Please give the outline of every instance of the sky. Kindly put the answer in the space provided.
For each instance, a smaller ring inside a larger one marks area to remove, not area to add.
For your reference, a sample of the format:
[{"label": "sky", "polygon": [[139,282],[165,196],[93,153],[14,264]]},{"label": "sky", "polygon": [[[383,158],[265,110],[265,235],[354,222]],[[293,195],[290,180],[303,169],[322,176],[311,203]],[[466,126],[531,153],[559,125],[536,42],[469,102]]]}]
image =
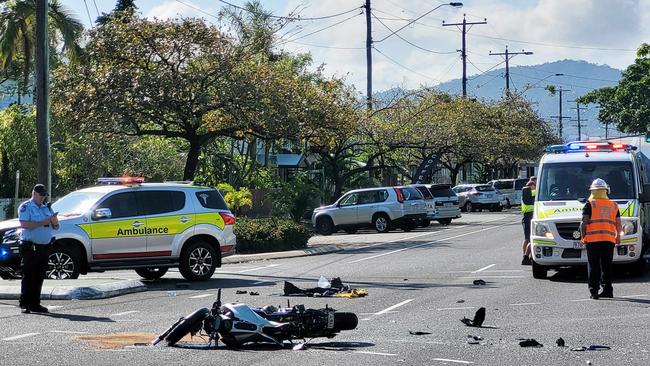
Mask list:
[{"label": "sky", "polygon": [[[433,85],[462,76],[461,47],[461,33],[457,26],[442,26],[442,22],[453,23],[462,22],[464,13],[468,22],[488,22],[472,26],[467,34],[467,74],[474,75],[504,66],[502,56],[490,55],[490,51],[503,53],[507,45],[510,52],[531,51],[533,55],[518,55],[511,59],[510,65],[533,65],[563,59],[576,59],[623,69],[634,61],[635,50],[644,41],[650,41],[650,0],[465,0],[461,8],[442,6],[384,40],[390,33],[444,3],[438,0],[372,0],[372,36],[374,41],[372,54],[373,90],[380,91],[394,87],[413,88]],[[324,19],[293,22],[283,32],[282,47],[291,52],[311,52],[315,66],[323,64],[326,74],[344,78],[362,93],[366,91],[366,20],[361,8],[365,0],[261,0],[262,5],[275,15],[285,16],[295,11],[303,18],[328,16],[350,11],[343,15]],[[199,17],[218,25],[217,15],[224,3],[217,0],[135,0],[142,16],[160,18]],[[116,0],[59,0],[66,6],[89,28],[99,13],[108,12],[114,7]],[[245,4],[244,0],[227,0],[236,5]]]}]

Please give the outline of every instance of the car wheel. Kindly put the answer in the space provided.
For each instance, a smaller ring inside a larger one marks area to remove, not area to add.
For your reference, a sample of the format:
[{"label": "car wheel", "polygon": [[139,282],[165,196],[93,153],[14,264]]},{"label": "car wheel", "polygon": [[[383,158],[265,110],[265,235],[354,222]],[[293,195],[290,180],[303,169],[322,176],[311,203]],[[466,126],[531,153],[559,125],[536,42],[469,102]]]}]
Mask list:
[{"label": "car wheel", "polygon": [[319,234],[327,236],[327,235],[331,235],[335,230],[334,225],[331,218],[329,217],[319,217],[316,224],[316,229]]},{"label": "car wheel", "polygon": [[425,228],[430,226],[431,222],[431,220],[427,219],[422,219],[420,222],[419,226]]},{"label": "car wheel", "polygon": [[344,231],[348,234],[353,234],[357,233],[358,229],[356,228],[346,228]]},{"label": "car wheel", "polygon": [[76,279],[79,277],[81,264],[80,253],[76,248],[62,245],[55,245],[51,251],[48,260],[48,264],[45,275],[45,279]]},{"label": "car wheel", "polygon": [[467,204],[465,203],[464,205],[460,207],[461,212],[467,212]]},{"label": "car wheel", "polygon": [[451,218],[444,218],[446,219],[441,219],[437,220],[441,225],[445,225],[445,226],[450,224],[452,220]]},{"label": "car wheel", "polygon": [[537,279],[546,279],[547,277],[548,268],[544,266],[537,264],[533,259],[532,264],[532,273],[534,278]]},{"label": "car wheel", "polygon": [[642,255],[637,261],[631,264],[629,268],[630,272],[633,276],[642,276],[644,273],[646,265],[646,261]]},{"label": "car wheel", "polygon": [[218,256],[214,248],[208,243],[201,241],[197,241],[190,244],[182,250],[180,261],[179,270],[182,276],[188,280],[193,281],[203,281],[211,278],[217,266]]},{"label": "car wheel", "polygon": [[139,268],[135,269],[135,271],[138,275],[147,280],[155,280],[159,279],[165,275],[168,270],[168,268],[164,267],[149,267],[145,268]]},{"label": "car wheel", "polygon": [[506,199],[506,203],[505,208],[510,209],[512,206],[509,200],[510,199]]},{"label": "car wheel", "polygon": [[502,205],[500,205],[494,210],[497,212],[502,212],[504,208]]},{"label": "car wheel", "polygon": [[475,212],[475,209],[473,204],[469,201],[465,204],[465,211],[468,212]]},{"label": "car wheel", "polygon": [[373,218],[373,225],[376,231],[380,233],[385,233],[391,230],[391,221],[389,217],[385,214],[376,214]]}]

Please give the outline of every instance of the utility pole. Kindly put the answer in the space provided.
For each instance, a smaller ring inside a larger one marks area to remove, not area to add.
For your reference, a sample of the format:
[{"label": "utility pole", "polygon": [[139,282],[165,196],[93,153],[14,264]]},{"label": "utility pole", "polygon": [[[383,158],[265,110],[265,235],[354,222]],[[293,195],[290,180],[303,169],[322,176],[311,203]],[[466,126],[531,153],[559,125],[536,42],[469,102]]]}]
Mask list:
[{"label": "utility pole", "polygon": [[557,118],[558,120],[559,132],[559,136],[563,141],[563,119],[567,119],[571,118],[567,116],[563,116],[562,100],[562,96],[564,91],[570,91],[572,90],[560,88],[556,89],[559,91],[559,115],[557,116],[551,116],[551,118]]},{"label": "utility pole", "polygon": [[576,104],[576,108],[572,108],[570,109],[575,109],[577,112],[577,120],[571,120],[573,121],[577,121],[578,133],[578,139],[579,141],[582,140],[581,129],[582,124],[581,123],[580,111],[582,110],[586,110],[588,108],[584,107],[580,107],[580,102],[576,100],[568,102],[575,102]]},{"label": "utility pole", "polygon": [[48,54],[49,50],[48,31],[48,0],[36,0],[36,33],[35,56],[35,85],[36,107],[37,154],[37,175],[38,183],[45,184],[48,194],[51,198],[52,193],[51,186],[51,161],[49,119],[50,112],[49,107],[49,69]]},{"label": "utility pole", "polygon": [[370,111],[372,110],[372,42],[373,44],[371,30],[372,26],[371,17],[371,0],[367,0],[364,6],[365,10],[366,20],[366,28],[367,32],[366,37],[366,47],[367,69],[367,110]]},{"label": "utility pole", "polygon": [[462,23],[445,23],[443,20],[442,26],[462,26],[461,30],[462,32],[462,59],[463,63],[462,84],[463,98],[467,98],[467,85],[466,62],[467,57],[466,48],[466,33],[470,30],[466,28],[469,24],[471,30],[471,26],[481,24],[487,24],[487,19],[481,22],[466,22],[466,15],[464,14]]},{"label": "utility pole", "polygon": [[509,52],[507,44],[504,53],[492,53],[492,51],[489,52],[489,55],[498,56],[505,56],[506,74],[505,72],[506,88],[506,95],[510,95],[509,70],[509,60],[513,57],[517,55],[532,55],[533,52],[523,50],[520,52]]}]

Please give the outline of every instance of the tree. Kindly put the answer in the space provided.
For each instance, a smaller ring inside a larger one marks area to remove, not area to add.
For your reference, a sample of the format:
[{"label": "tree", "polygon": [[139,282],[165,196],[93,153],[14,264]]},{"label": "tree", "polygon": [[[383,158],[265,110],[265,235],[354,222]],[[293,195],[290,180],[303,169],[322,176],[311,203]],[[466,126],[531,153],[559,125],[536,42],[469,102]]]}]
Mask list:
[{"label": "tree", "polygon": [[16,171],[20,171],[21,177],[21,188],[19,193],[21,197],[25,197],[31,192],[31,188],[36,182],[36,168],[34,162],[36,161],[35,112],[34,108],[24,109],[17,105],[13,105],[8,108],[0,111],[0,176],[1,180],[0,185],[0,194],[4,197],[13,197],[14,193],[15,177]]},{"label": "tree", "polygon": [[[19,95],[26,95],[32,68],[35,39],[36,7],[36,0],[9,0],[0,9],[0,64],[5,71],[12,67],[12,61],[18,57],[22,60],[22,66],[21,79],[22,87]],[[80,55],[81,49],[77,42],[83,30],[82,24],[72,16],[70,11],[60,4],[58,0],[49,0],[49,23],[51,27],[51,41],[55,46],[62,39],[64,50],[70,59],[75,60]]]},{"label": "tree", "polygon": [[607,87],[594,90],[579,98],[580,103],[596,103],[600,105],[599,120],[604,123],[614,123],[619,131],[631,133],[646,133],[650,128],[650,44],[644,43],[637,49],[637,56],[634,63],[627,67],[617,85],[613,87]]}]

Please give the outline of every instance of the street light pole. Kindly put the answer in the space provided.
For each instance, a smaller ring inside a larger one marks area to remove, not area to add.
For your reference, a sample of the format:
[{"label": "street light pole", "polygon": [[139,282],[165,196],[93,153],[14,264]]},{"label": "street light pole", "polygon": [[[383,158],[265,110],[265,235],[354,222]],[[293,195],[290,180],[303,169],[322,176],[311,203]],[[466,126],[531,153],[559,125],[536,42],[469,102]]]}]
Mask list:
[{"label": "street light pole", "polygon": [[37,153],[37,175],[38,183],[44,184],[50,197],[52,193],[51,186],[51,157],[50,144],[49,121],[50,110],[49,109],[49,70],[48,53],[49,49],[48,32],[48,0],[36,0],[36,33],[35,56],[35,86],[36,108]]}]

